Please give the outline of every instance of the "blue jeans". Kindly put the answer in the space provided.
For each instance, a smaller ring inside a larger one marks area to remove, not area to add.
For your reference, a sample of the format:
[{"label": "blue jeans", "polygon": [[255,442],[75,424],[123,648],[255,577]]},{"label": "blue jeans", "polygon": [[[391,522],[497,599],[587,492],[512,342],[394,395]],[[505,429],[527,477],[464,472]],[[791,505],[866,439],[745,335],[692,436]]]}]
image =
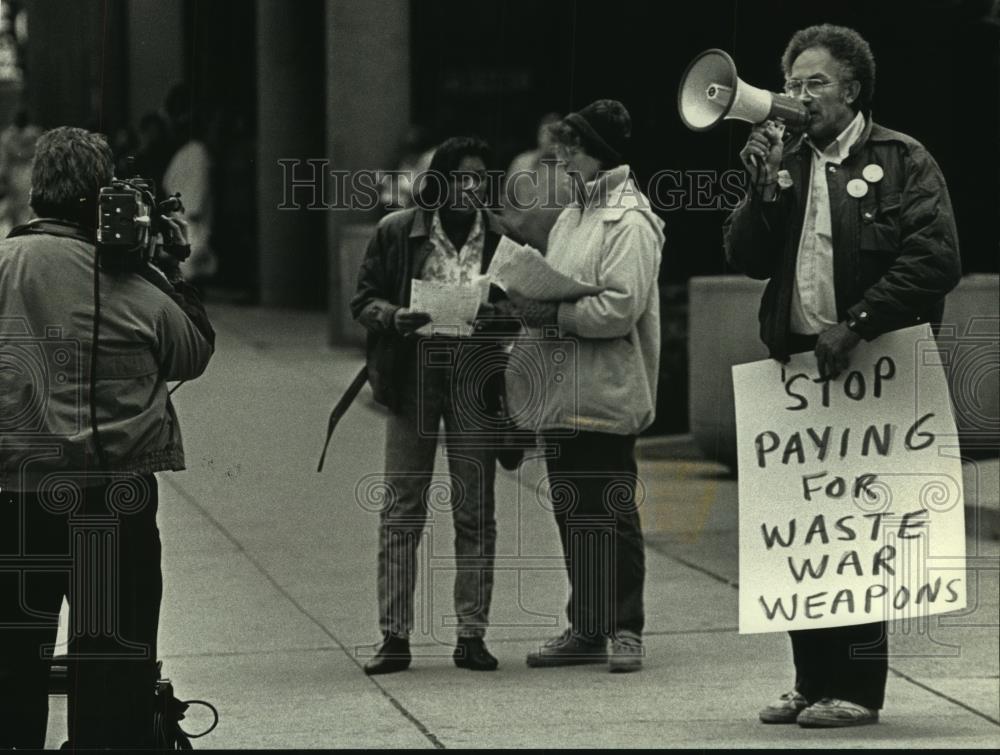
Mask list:
[{"label": "blue jeans", "polygon": [[[386,440],[386,500],[380,515],[378,572],[379,621],[383,633],[407,637],[413,630],[413,606],[417,572],[417,547],[427,520],[428,500],[449,502],[454,526],[456,569],[454,600],[458,637],[482,637],[486,630],[492,594],[496,536],[494,489],[496,454],[488,436],[490,424],[483,405],[475,400],[477,389],[457,366],[463,358],[475,358],[473,349],[463,356],[462,346],[455,342],[440,345],[438,355],[452,353],[452,364],[412,365],[402,390],[400,408],[388,418]],[[431,481],[442,418],[445,426],[445,445],[450,481],[443,489]]]}]

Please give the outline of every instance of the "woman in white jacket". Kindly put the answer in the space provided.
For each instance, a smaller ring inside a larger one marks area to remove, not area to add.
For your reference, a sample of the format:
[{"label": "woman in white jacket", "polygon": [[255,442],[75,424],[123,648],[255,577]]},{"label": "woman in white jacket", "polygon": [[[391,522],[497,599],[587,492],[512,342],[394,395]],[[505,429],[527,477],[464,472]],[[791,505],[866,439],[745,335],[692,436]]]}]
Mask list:
[{"label": "woman in white jacket", "polygon": [[557,150],[574,182],[577,200],[563,210],[549,234],[546,260],[557,271],[603,290],[572,302],[546,302],[510,295],[531,332],[514,345],[506,377],[510,414],[519,425],[538,431],[546,448],[549,487],[570,581],[569,629],[527,656],[528,666],[554,666],[607,661],[607,639],[612,639],[611,672],[637,671],[642,664],[644,549],[636,501],[637,476],[634,449],[636,438],[654,419],[660,343],[658,277],[663,241],[663,225],[633,181],[622,154],[631,130],[630,116],[620,101],[599,100],[568,116],[554,129]]}]

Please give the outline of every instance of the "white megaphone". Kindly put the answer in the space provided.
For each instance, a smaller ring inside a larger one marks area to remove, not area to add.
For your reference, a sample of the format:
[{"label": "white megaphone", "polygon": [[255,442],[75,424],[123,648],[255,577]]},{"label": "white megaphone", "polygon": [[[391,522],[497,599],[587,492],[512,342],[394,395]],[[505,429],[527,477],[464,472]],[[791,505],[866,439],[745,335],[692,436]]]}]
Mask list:
[{"label": "white megaphone", "polygon": [[680,116],[687,127],[695,131],[707,131],[726,119],[746,121],[755,124],[771,119],[780,120],[790,129],[802,131],[807,127],[810,117],[806,108],[795,98],[750,86],[738,78],[735,63],[724,50],[710,49],[701,53],[689,64],[682,77],[678,92],[678,107]]}]

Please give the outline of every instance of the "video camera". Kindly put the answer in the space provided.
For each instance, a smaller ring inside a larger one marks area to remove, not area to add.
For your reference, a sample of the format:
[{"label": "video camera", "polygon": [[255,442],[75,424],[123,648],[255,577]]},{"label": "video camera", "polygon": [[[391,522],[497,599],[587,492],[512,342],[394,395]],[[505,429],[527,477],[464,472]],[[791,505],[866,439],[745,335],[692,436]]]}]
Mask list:
[{"label": "video camera", "polygon": [[[125,179],[112,179],[111,184],[99,189],[97,240],[102,252],[120,260],[131,258],[143,258],[149,245],[150,238],[162,233],[166,239],[169,230],[164,217],[172,212],[185,211],[180,199],[180,193],[176,193],[161,201],[157,201],[154,181],[137,176]],[[189,248],[164,243],[164,249],[182,262],[190,253]]]}]

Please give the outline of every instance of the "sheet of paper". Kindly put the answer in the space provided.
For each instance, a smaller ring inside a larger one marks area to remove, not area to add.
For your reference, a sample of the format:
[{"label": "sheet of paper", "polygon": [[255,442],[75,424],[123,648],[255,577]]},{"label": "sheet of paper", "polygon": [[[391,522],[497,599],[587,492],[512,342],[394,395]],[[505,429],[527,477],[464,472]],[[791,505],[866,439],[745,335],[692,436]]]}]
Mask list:
[{"label": "sheet of paper", "polygon": [[553,269],[539,252],[531,247],[518,244],[506,236],[502,236],[492,260],[487,275],[492,283],[507,291],[529,298],[547,301],[573,301],[581,297],[602,292],[604,288],[577,281]]},{"label": "sheet of paper", "polygon": [[467,336],[471,334],[473,321],[488,289],[487,282],[485,278],[469,286],[457,286],[431,281],[412,279],[411,286],[410,309],[419,312],[425,312],[431,316],[431,322],[417,330],[417,334],[425,335]]}]

